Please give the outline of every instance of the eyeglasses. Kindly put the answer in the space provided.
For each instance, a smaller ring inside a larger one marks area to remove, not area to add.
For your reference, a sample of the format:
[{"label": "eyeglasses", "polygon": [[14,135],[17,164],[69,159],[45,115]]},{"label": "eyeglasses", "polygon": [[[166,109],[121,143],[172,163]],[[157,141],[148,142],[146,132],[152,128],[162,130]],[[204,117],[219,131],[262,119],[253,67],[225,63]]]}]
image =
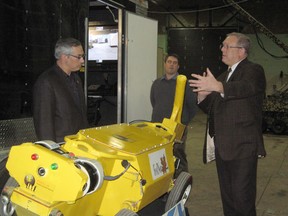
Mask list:
[{"label": "eyeglasses", "polygon": [[80,60],[82,59],[80,58],[85,59],[85,54],[80,55],[76,56],[76,55],[69,54],[68,56],[71,56],[78,59],[79,60]]},{"label": "eyeglasses", "polygon": [[219,49],[221,50],[223,48],[227,49],[236,48],[240,49],[244,47],[236,46],[232,46],[220,44]]}]

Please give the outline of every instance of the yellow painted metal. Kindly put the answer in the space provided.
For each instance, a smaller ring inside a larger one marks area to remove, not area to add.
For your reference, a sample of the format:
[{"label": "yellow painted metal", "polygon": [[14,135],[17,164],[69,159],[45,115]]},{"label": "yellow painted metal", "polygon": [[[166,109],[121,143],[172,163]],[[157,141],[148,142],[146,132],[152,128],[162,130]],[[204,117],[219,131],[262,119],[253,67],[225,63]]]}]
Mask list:
[{"label": "yellow painted metal", "polygon": [[170,119],[165,118],[162,123],[164,127],[169,128],[169,131],[176,134],[175,141],[177,141],[181,140],[185,127],[186,126],[181,123],[181,120],[183,105],[185,90],[185,86],[187,78],[183,75],[179,75],[177,78],[177,86],[175,96],[173,110]]},{"label": "yellow painted metal", "polygon": [[[32,194],[37,197],[45,203],[54,203],[58,201],[65,200],[72,203],[83,196],[82,188],[83,188],[87,180],[87,176],[79,169],[75,167],[73,160],[70,159],[48,149],[42,146],[31,143],[26,143],[12,148],[10,153],[16,160],[9,160],[6,166],[8,170],[12,170],[16,167],[22,167],[17,172],[13,172],[13,176],[17,181],[20,186],[19,193],[23,193]],[[37,153],[39,156],[38,160],[32,160],[30,156]],[[53,171],[51,167],[52,163],[58,164],[58,169]],[[69,184],[73,185],[73,189],[67,184],[62,184],[69,178]]]},{"label": "yellow painted metal", "polygon": [[[24,143],[11,149],[7,165],[10,175],[15,178],[19,185],[13,192],[11,199],[14,205],[42,216],[59,211],[66,215],[72,216],[77,215],[114,215],[123,208],[127,208],[137,212],[162,195],[170,191],[173,184],[174,165],[173,146],[176,139],[180,139],[185,128],[181,123],[181,117],[186,77],[179,75],[177,81],[177,85],[173,112],[170,119],[164,119],[162,123],[141,122],[133,124],[118,124],[80,130],[77,134],[65,137],[65,143],[53,150],[34,143]],[[93,176],[91,168],[79,161],[80,158],[86,161],[99,171],[99,176],[103,182]],[[99,188],[92,190],[94,182],[101,182]],[[100,174],[102,167],[104,173]],[[96,160],[98,165],[94,165]]]}]

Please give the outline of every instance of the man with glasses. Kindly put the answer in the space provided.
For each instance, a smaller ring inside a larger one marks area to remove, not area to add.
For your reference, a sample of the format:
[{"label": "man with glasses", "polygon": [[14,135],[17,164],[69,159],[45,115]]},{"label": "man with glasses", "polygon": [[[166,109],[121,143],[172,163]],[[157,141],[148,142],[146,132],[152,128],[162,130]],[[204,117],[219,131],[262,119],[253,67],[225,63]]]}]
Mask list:
[{"label": "man with glasses", "polygon": [[56,59],[56,64],[41,74],[34,85],[33,96],[33,117],[35,129],[38,140],[51,140],[57,142],[64,142],[64,136],[74,134],[80,130],[88,127],[85,100],[81,78],[75,72],[79,71],[84,62],[85,55],[81,43],[77,40],[73,38],[67,38],[65,39],[59,39],[56,44],[54,55]]},{"label": "man with glasses", "polygon": [[262,129],[262,105],[265,93],[266,81],[263,67],[258,64],[253,63],[247,59],[250,47],[250,40],[246,35],[234,32],[227,35],[220,48],[222,52],[222,62],[226,64],[230,72],[223,72],[216,80],[209,69],[201,75],[196,74],[192,74],[193,79],[188,81],[197,93],[199,107],[209,115],[204,150],[204,164],[215,159],[219,182],[224,214],[226,216],[256,216],[255,199],[256,201],[256,193],[257,159],[266,155],[263,142]]}]

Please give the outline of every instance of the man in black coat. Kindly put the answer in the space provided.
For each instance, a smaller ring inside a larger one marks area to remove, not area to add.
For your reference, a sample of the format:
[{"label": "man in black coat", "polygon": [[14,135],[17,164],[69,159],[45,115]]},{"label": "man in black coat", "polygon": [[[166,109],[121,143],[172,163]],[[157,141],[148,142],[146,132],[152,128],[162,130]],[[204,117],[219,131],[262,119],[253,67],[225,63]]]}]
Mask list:
[{"label": "man in black coat", "polygon": [[221,74],[216,80],[208,68],[204,75],[191,74],[196,80],[189,80],[190,85],[198,95],[198,103],[200,108],[209,115],[204,151],[204,161],[205,163],[215,159],[220,187],[224,216],[256,216],[256,210],[255,206],[256,190],[257,158],[267,155],[266,154],[263,142],[262,129],[262,105],[265,93],[266,83],[263,67],[247,60],[250,46],[250,39],[242,33],[229,33],[220,47],[222,52],[222,61],[227,65],[229,70]]},{"label": "man in black coat", "polygon": [[58,40],[55,47],[55,52],[56,64],[54,65],[39,76],[34,86],[33,99],[33,117],[36,134],[39,140],[51,140],[57,142],[64,142],[64,136],[74,134],[80,130],[88,127],[85,100],[81,79],[75,72],[78,72],[84,62],[84,52],[81,44],[77,39],[71,38]]}]

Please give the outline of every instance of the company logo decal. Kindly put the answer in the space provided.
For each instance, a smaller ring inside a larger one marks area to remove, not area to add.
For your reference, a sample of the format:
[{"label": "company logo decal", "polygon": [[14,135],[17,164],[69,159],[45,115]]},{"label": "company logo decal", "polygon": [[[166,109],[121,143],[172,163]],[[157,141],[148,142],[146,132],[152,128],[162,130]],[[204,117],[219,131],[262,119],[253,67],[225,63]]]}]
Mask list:
[{"label": "company logo decal", "polygon": [[169,170],[166,153],[165,149],[161,149],[161,150],[154,152],[150,154],[149,153],[149,158],[150,168],[153,180],[154,180],[160,177],[169,172]]},{"label": "company logo decal", "polygon": [[27,189],[30,189],[31,191],[35,191],[36,188],[35,183],[35,179],[33,175],[29,174],[25,176],[24,181]]}]

